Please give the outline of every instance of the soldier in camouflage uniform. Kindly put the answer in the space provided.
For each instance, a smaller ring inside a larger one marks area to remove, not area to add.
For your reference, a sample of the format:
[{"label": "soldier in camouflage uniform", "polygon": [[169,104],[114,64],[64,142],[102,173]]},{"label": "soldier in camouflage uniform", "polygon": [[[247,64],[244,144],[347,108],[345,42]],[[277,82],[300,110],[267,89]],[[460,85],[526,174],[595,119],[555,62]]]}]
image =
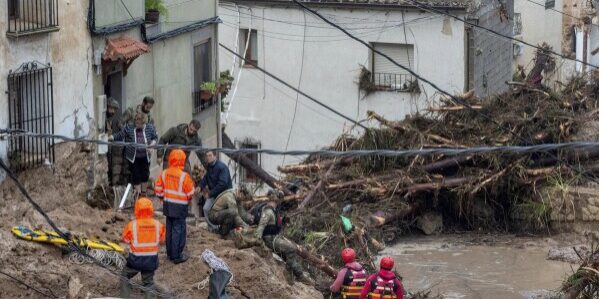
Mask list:
[{"label": "soldier in camouflage uniform", "polygon": [[[197,120],[193,119],[189,124],[181,124],[171,128],[159,139],[159,144],[182,145],[187,145],[202,146],[202,141],[198,134],[202,124]],[[168,157],[170,150],[165,151],[164,149],[159,149],[157,153],[158,159],[158,164],[161,164],[164,156]],[[191,172],[191,167],[189,161],[190,151],[185,151],[187,157],[184,169],[187,173]],[[195,151],[196,155],[205,167],[206,165],[205,158],[201,151]],[[164,163],[163,168],[168,168],[168,164],[165,160]]]},{"label": "soldier in camouflage uniform", "polygon": [[[126,180],[125,179],[123,168],[125,167],[123,157],[123,146],[109,146],[107,155],[108,163],[108,176],[110,185],[115,186],[124,185]],[[105,133],[109,136],[120,131],[123,126],[118,112],[120,108],[119,104],[114,98],[109,98],[108,101],[105,122]]]},{"label": "soldier in camouflage uniform", "polygon": [[[252,209],[251,213],[254,220],[254,224],[259,224],[254,234],[254,240],[262,240],[265,245],[284,259],[289,269],[298,280],[306,284],[313,285],[314,282],[304,270],[299,260],[297,253],[297,245],[282,236],[283,224],[283,217],[282,212],[278,207],[282,202],[283,196],[282,192],[270,190],[268,195],[270,200],[268,203],[262,203],[257,205]],[[247,241],[252,243],[252,240]]]},{"label": "soldier in camouflage uniform", "polygon": [[245,228],[249,227],[248,223],[251,223],[253,219],[251,217],[240,203],[237,202],[234,192],[230,189],[221,193],[216,199],[214,204],[208,214],[209,221],[215,225],[221,226],[220,227],[219,231],[222,236],[229,234],[234,228],[239,227]]},{"label": "soldier in camouflage uniform", "polygon": [[155,103],[155,101],[151,96],[147,96],[143,98],[142,103],[134,108],[130,107],[124,112],[122,119],[123,125],[128,123],[132,124],[134,123],[135,115],[140,112],[146,115],[149,123],[155,126],[154,120],[151,116],[150,113]]}]

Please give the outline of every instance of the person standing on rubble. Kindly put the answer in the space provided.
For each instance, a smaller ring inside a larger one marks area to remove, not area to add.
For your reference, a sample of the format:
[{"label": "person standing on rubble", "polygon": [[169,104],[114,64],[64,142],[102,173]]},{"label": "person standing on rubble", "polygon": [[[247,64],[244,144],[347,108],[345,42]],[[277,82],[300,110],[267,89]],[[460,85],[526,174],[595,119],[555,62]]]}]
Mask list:
[{"label": "person standing on rubble", "polygon": [[[112,145],[108,147],[107,157],[108,163],[108,174],[109,184],[112,186],[119,186],[125,184],[123,169],[123,147]],[[119,103],[113,98],[108,98],[105,122],[105,126],[104,126],[106,135],[110,136],[114,133],[121,131],[122,127],[121,119],[118,111],[120,107]]]},{"label": "person standing on rubble", "polygon": [[[153,277],[159,263],[158,258],[159,245],[164,243],[165,239],[165,227],[158,221],[153,219],[154,211],[152,202],[148,198],[142,197],[137,200],[134,208],[135,218],[125,226],[122,236],[122,240],[129,245],[129,252],[126,265],[123,270],[122,274],[130,280],[140,272],[144,288],[145,298],[154,298],[152,292],[154,289]],[[120,297],[125,298],[130,298],[131,292],[131,286],[129,281],[121,280],[120,285]]]},{"label": "person standing on rubble", "polygon": [[[147,183],[149,179],[149,168],[151,159],[150,152],[145,148],[138,148],[132,145],[125,146],[125,157],[129,162],[129,172],[130,174],[129,181],[135,188],[137,194],[146,195],[147,187]],[[156,145],[158,138],[157,133],[153,125],[147,122],[147,115],[140,113],[136,113],[134,125],[129,123],[120,131],[113,135],[109,136],[109,140],[122,141],[144,145]]]},{"label": "person standing on rubble", "polygon": [[342,259],[346,265],[339,272],[334,282],[330,287],[330,292],[336,294],[340,292],[343,299],[358,299],[368,276],[367,272],[360,263],[356,262],[356,252],[351,248],[344,248],[341,254]]},{"label": "person standing on rubble", "polygon": [[[200,121],[193,119],[187,124],[181,124],[171,128],[159,139],[159,144],[168,145],[181,145],[185,146],[190,145],[202,147],[202,139],[197,135],[201,127]],[[158,160],[158,164],[162,164],[164,169],[168,168],[168,161],[163,164],[163,158],[165,155],[165,149],[161,149],[157,151]],[[190,155],[190,151],[186,150],[184,151],[187,157],[184,170],[189,173],[191,172],[191,166],[189,162]],[[203,165],[205,158],[200,150],[194,152]],[[166,150],[166,156],[167,158],[171,150]]]},{"label": "person standing on rubble", "polygon": [[204,206],[204,215],[208,215],[207,220],[209,227],[213,230],[219,229],[221,235],[228,235],[231,230],[237,227],[248,228],[248,224],[251,220],[247,212],[237,201],[232,188],[232,182],[228,168],[222,161],[218,160],[214,151],[208,151],[206,154],[207,167],[206,172],[200,184],[200,187],[206,199]]},{"label": "person standing on rubble", "polygon": [[380,269],[378,273],[370,275],[361,291],[359,299],[403,299],[404,290],[401,281],[396,278],[395,274],[392,270],[394,266],[394,260],[390,257],[383,257],[380,262]]},{"label": "person standing on rubble", "polygon": [[131,107],[128,108],[123,115],[122,119],[124,124],[133,123],[135,118],[136,114],[141,113],[145,114],[147,117],[148,123],[154,125],[154,120],[151,116],[150,113],[155,103],[154,97],[147,96],[142,99],[142,104],[136,106],[135,108]]},{"label": "person standing on rubble", "polygon": [[189,202],[192,198],[195,192],[194,184],[190,175],[183,170],[186,156],[182,150],[176,149],[169,154],[169,167],[160,174],[155,184],[155,194],[160,198],[163,203],[163,212],[166,217],[166,235],[167,255],[171,261],[177,264],[187,261],[189,257],[183,253],[186,243],[186,220]]},{"label": "person standing on rubble", "polygon": [[283,213],[280,208],[285,194],[279,191],[270,190],[268,193],[269,202],[256,205],[251,211],[252,216],[254,220],[253,224],[257,224],[258,226],[254,234],[254,238],[277,254],[282,257],[294,276],[301,282],[308,285],[313,285],[314,281],[309,277],[308,273],[304,271],[297,254],[297,245],[290,241],[281,235],[283,228]]}]

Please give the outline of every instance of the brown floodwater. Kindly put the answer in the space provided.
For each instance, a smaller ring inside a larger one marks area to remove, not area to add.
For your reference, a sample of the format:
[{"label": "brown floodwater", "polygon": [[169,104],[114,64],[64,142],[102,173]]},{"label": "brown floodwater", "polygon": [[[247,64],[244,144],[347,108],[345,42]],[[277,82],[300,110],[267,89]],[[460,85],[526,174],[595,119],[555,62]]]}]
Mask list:
[{"label": "brown floodwater", "polygon": [[444,298],[474,298],[489,299],[534,298],[549,291],[558,289],[565,276],[571,272],[571,265],[563,262],[547,260],[548,245],[546,239],[509,240],[488,245],[484,242],[467,243],[463,241],[464,236],[440,237],[428,237],[410,238],[386,249],[380,254],[393,256],[396,261],[396,269],[404,278],[405,287],[409,290],[431,289],[434,294],[442,294]]}]

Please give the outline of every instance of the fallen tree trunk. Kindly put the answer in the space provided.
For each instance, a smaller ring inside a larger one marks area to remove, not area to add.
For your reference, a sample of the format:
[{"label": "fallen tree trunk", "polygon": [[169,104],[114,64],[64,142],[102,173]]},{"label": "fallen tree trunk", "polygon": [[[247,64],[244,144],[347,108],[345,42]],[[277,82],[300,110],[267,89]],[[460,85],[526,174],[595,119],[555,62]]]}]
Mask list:
[{"label": "fallen tree trunk", "polygon": [[435,182],[419,184],[413,185],[406,188],[401,189],[398,193],[407,193],[409,194],[424,191],[430,191],[443,189],[456,187],[472,183],[478,179],[481,179],[477,176],[467,176],[465,177],[461,177],[444,179],[439,182]]},{"label": "fallen tree trunk", "polygon": [[324,273],[328,275],[333,278],[336,278],[338,272],[331,266],[330,266],[323,256],[317,255],[311,253],[304,247],[296,244],[297,248],[297,254],[301,257],[307,262],[320,270]]},{"label": "fallen tree trunk", "polygon": [[380,211],[373,214],[369,217],[369,226],[374,227],[380,227],[398,220],[411,215],[414,215],[417,211],[419,207],[418,203],[409,203],[402,209],[397,210],[392,212],[388,211]]},{"label": "fallen tree trunk", "polygon": [[[256,197],[251,200],[247,200],[242,202],[242,203],[246,209],[248,209],[258,203],[271,201],[270,200],[267,196],[259,196],[261,197]],[[305,198],[304,194],[300,193],[296,194],[286,195],[283,200],[285,202],[296,202],[304,199]]]},{"label": "fallen tree trunk", "polygon": [[354,180],[341,183],[333,184],[331,184],[327,186],[327,190],[334,190],[347,188],[352,187],[361,186],[365,184],[368,184],[380,182],[392,179],[399,178],[399,173],[394,173],[392,174],[387,174],[374,177],[371,178],[359,179]]},{"label": "fallen tree trunk", "polygon": [[323,187],[326,183],[327,177],[332,174],[333,171],[337,165],[336,163],[333,163],[321,179],[317,184],[309,193],[306,197],[300,204],[298,207],[298,210],[303,211],[305,207],[313,198]]},{"label": "fallen tree trunk", "polygon": [[327,169],[332,165],[336,163],[340,165],[348,165],[353,161],[354,157],[346,157],[336,161],[335,159],[326,160],[314,163],[302,164],[298,164],[286,165],[277,167],[278,171],[282,173],[288,174],[293,173],[298,174],[296,173],[316,172]]},{"label": "fallen tree trunk", "polygon": [[421,169],[426,172],[431,173],[438,173],[446,170],[449,168],[460,166],[463,166],[463,164],[472,160],[474,156],[469,155],[467,156],[463,156],[453,157],[445,159],[422,166]]},{"label": "fallen tree trunk", "polygon": [[[243,154],[227,154],[227,156],[233,160],[238,163],[248,171],[253,174],[272,188],[278,189],[284,192],[285,195],[291,195],[292,193],[286,188],[284,184],[277,180],[269,174],[257,164]],[[235,145],[223,130],[222,138],[223,148],[235,149]]]},{"label": "fallen tree trunk", "polygon": [[432,112],[445,112],[460,111],[468,109],[479,110],[483,109],[481,105],[473,105],[469,107],[461,106],[449,106],[437,107],[433,107],[426,109],[427,111]]}]

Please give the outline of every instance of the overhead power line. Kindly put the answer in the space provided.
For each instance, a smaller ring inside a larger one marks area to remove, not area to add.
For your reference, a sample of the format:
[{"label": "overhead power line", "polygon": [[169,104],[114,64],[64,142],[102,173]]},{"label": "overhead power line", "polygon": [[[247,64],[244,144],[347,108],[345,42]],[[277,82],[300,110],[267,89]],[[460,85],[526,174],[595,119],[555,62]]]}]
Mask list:
[{"label": "overhead power line", "polygon": [[[550,8],[547,8],[544,3],[539,3],[535,1],[531,0],[525,0],[536,5],[545,8],[543,9],[548,9],[561,14],[577,20],[582,21],[583,19],[579,17],[564,12],[556,9],[554,7]],[[591,22],[590,26],[591,25],[599,27],[599,25],[593,24]]]},{"label": "overhead power line", "polygon": [[77,142],[116,146],[129,146],[142,149],[179,149],[187,151],[200,151],[204,152],[211,151],[220,152],[226,154],[258,154],[298,156],[313,155],[342,158],[349,157],[361,157],[372,156],[395,157],[429,156],[434,155],[454,156],[463,155],[475,155],[496,153],[511,154],[549,153],[556,151],[569,151],[590,150],[599,148],[599,141],[587,142],[580,141],[576,142],[544,144],[525,146],[485,146],[465,148],[426,148],[420,149],[356,150],[341,151],[329,150],[292,150],[286,151],[267,149],[258,149],[244,148],[240,149],[220,148],[210,148],[190,145],[186,146],[182,145],[149,145],[130,142],[105,141],[83,138],[73,138],[61,135],[26,132],[19,130],[0,130],[0,132],[10,133],[14,137],[29,137],[49,139],[59,139],[68,142]]},{"label": "overhead power line", "polygon": [[276,76],[269,72],[261,68],[251,61],[246,59],[241,55],[232,50],[221,43],[219,43],[220,46],[232,54],[236,56],[245,62],[272,78],[289,88],[295,91],[305,97],[316,103],[324,108],[345,119],[357,126],[358,126],[364,129],[368,129],[368,128],[349,117],[341,113],[329,106],[298,89]]},{"label": "overhead power line", "polygon": [[[578,62],[595,68],[599,68],[599,66],[590,63],[574,58],[569,57],[551,50],[543,48],[523,40],[506,35],[489,28],[470,22],[464,19],[439,9],[433,7],[429,5],[413,0],[406,0],[415,6],[427,11],[447,16],[471,26],[491,33],[502,38],[511,40],[516,41],[530,47],[537,49],[564,59]],[[297,3],[297,0],[293,0],[293,1]]]}]

